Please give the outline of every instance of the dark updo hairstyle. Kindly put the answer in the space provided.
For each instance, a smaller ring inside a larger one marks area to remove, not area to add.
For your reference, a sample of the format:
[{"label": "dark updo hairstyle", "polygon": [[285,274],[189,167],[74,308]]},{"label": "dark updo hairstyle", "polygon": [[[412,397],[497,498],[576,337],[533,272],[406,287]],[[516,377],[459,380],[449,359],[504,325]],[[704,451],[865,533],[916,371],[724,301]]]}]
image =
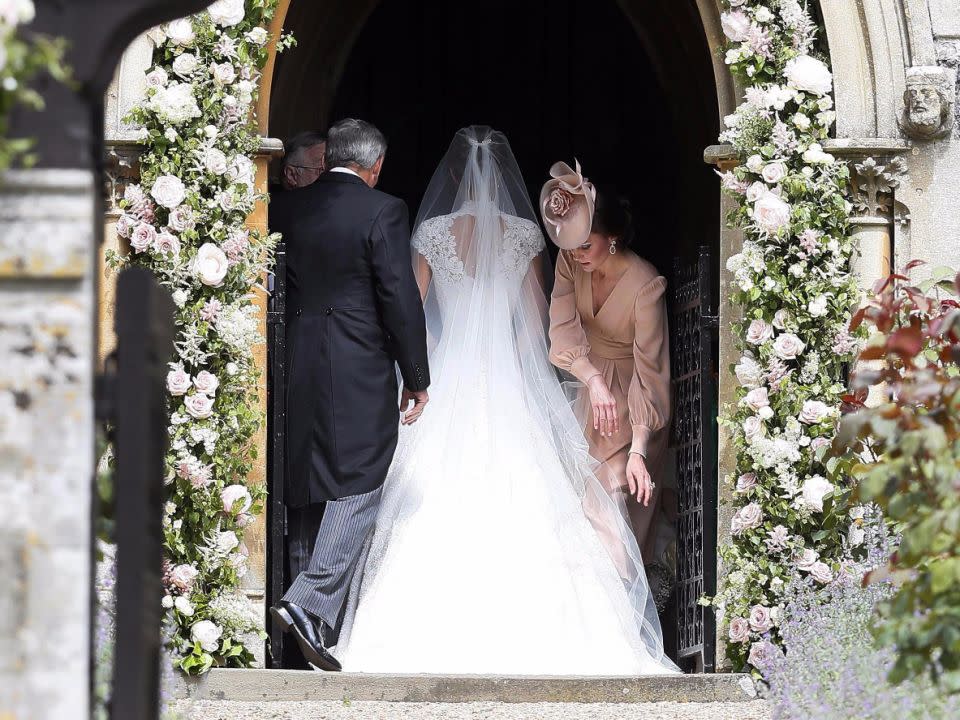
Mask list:
[{"label": "dark updo hairstyle", "polygon": [[619,238],[620,247],[630,247],[633,243],[634,228],[633,223],[633,213],[629,200],[618,194],[611,188],[603,186],[595,186],[597,191],[592,226],[592,231],[606,236],[614,236]]}]

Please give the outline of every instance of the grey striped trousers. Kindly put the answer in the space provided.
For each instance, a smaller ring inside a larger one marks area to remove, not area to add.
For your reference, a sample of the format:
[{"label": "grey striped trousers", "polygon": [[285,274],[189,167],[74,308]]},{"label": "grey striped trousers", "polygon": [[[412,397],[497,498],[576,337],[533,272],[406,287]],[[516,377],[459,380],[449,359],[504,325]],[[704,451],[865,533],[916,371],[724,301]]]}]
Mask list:
[{"label": "grey striped trousers", "polygon": [[382,487],[368,493],[327,502],[307,569],[297,576],[282,600],[298,605],[325,624],[325,643],[334,644],[349,590],[366,540],[374,525]]}]

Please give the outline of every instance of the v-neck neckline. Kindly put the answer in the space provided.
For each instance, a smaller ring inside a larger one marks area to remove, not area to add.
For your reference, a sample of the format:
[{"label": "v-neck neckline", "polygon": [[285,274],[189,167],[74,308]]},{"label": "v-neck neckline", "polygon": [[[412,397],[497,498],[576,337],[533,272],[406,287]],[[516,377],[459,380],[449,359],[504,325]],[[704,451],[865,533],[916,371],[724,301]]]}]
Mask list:
[{"label": "v-neck neckline", "polygon": [[587,280],[589,284],[590,291],[589,296],[589,304],[592,317],[597,318],[607,305],[614,294],[622,283],[625,277],[630,271],[629,265],[619,277],[602,303],[599,308],[596,307],[593,284],[592,283],[592,274],[588,274]]}]

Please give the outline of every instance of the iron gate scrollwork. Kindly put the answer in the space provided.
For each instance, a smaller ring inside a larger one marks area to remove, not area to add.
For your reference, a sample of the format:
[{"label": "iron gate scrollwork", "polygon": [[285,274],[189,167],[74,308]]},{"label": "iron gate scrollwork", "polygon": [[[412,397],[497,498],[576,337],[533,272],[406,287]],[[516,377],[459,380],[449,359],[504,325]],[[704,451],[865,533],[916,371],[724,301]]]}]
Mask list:
[{"label": "iron gate scrollwork", "polygon": [[675,406],[672,445],[676,452],[679,511],[677,534],[677,648],[680,661],[698,671],[713,672],[715,663],[715,620],[712,610],[700,604],[700,598],[716,591],[717,454],[716,425],[717,408],[716,363],[718,321],[713,309],[713,273],[710,249],[702,245],[696,263],[685,265],[676,259],[672,287],[671,364]]},{"label": "iron gate scrollwork", "polygon": [[[267,556],[269,560],[266,592],[269,606],[278,605],[284,593],[285,584],[286,534],[286,507],[284,494],[285,486],[285,425],[286,405],[285,401],[286,309],[286,260],[285,245],[280,242],[275,253],[275,270],[269,281],[270,293],[267,316],[268,370],[267,458],[269,510],[267,514],[268,532]],[[270,666],[276,669],[282,667],[284,634],[274,624],[268,613],[265,620],[269,633],[268,655]]]}]

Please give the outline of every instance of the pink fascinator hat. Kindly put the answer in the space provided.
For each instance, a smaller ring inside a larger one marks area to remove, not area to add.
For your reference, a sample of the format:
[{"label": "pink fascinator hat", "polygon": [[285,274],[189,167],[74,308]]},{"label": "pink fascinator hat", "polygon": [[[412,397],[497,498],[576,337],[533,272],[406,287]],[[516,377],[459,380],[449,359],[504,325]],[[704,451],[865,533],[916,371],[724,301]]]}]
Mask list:
[{"label": "pink fascinator hat", "polygon": [[594,212],[596,192],[594,187],[582,174],[579,162],[575,160],[575,171],[563,162],[557,162],[550,169],[551,179],[543,186],[540,197],[540,210],[549,238],[562,250],[572,250],[587,242],[591,231]]}]

